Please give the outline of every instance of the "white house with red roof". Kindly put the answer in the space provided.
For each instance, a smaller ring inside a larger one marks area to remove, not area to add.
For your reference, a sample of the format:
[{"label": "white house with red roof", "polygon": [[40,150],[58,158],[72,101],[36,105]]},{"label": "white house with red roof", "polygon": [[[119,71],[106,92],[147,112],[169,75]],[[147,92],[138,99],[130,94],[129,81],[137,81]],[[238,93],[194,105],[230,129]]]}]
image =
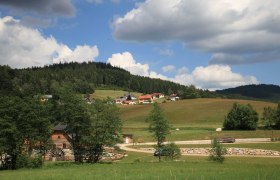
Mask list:
[{"label": "white house with red roof", "polygon": [[153,96],[151,94],[147,94],[145,95],[139,96],[138,101],[139,99],[139,104],[146,104],[153,103]]}]

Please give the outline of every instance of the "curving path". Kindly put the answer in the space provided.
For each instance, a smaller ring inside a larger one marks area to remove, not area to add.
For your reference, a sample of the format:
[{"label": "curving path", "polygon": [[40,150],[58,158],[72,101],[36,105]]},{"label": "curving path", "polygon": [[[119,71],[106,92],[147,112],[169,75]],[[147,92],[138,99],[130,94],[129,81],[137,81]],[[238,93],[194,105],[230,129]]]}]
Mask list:
[{"label": "curving path", "polygon": [[[121,149],[126,151],[137,152],[153,154],[154,150],[151,150],[151,148],[141,149],[135,149],[127,146],[137,145],[135,146],[148,145],[154,145],[157,143],[153,142],[147,142],[145,143],[138,143],[118,144],[118,145]],[[246,139],[236,139],[236,141],[234,144],[240,144],[247,143],[245,144],[252,143],[267,143],[271,142],[270,138],[248,138]],[[211,140],[195,140],[191,141],[176,141],[173,143],[178,144],[211,144]],[[188,154],[182,153],[182,155],[189,155],[202,156],[206,156],[206,154]],[[260,157],[280,157],[280,156],[263,155],[261,156],[257,156]],[[247,155],[235,155],[237,156],[241,156],[245,157]],[[165,144],[166,144],[170,142],[165,142]],[[250,157],[251,157],[255,155],[250,155]],[[236,156],[234,155],[229,155],[232,156]],[[232,144],[233,143],[230,143],[228,144]]]}]

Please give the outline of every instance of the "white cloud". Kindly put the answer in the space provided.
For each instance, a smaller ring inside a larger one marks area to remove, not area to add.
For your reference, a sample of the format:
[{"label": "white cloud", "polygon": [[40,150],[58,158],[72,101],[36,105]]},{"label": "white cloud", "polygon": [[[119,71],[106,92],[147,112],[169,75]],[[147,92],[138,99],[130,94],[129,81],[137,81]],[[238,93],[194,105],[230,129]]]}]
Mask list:
[{"label": "white cloud", "polygon": [[146,64],[137,63],[130,52],[125,52],[121,53],[117,53],[112,55],[107,61],[107,63],[109,63],[113,66],[122,68],[130,72],[131,74],[136,75],[144,76],[152,78],[157,78],[165,80],[167,80],[169,79],[165,76],[156,72],[152,71],[150,71],[149,66],[150,65]]},{"label": "white cloud", "polygon": [[0,19],[0,64],[6,64],[12,67],[17,68],[22,68],[34,66],[41,66],[49,64],[56,63],[60,61],[67,62],[74,61],[78,62],[87,61],[94,61],[99,54],[98,50],[96,46],[89,46],[85,45],[81,46],[77,46],[74,50],[70,49],[67,45],[57,42],[55,38],[51,36],[49,37],[44,37],[41,32],[36,29],[30,28],[22,25],[20,21],[13,18],[13,17],[8,16]]},{"label": "white cloud", "polygon": [[186,67],[181,67],[183,68],[178,69],[177,74],[179,75],[188,73],[188,68]]},{"label": "white cloud", "polygon": [[[191,73],[188,73],[188,70],[185,66],[177,70],[177,74],[173,77],[168,77],[158,73],[149,69],[149,65],[145,64],[137,63],[135,59],[133,58],[132,54],[128,52],[121,53],[113,54],[112,57],[107,60],[107,62],[114,66],[122,68],[130,72],[131,74],[145,76],[153,78],[158,78],[175,82],[180,84],[187,85],[194,85],[199,88],[212,90],[229,88],[249,84],[256,84],[258,83],[257,79],[253,76],[244,76],[240,74],[232,72],[230,66],[226,65],[212,65],[205,67],[200,66],[195,68]],[[174,65],[171,69],[175,69]]]},{"label": "white cloud", "polygon": [[126,52],[122,53],[113,54],[112,57],[107,60],[107,63],[109,63],[114,66],[123,68],[124,69],[130,72],[131,74],[145,76],[149,76],[149,65],[147,64],[136,63],[136,62],[131,54],[132,53]]},{"label": "white cloud", "polygon": [[[280,43],[280,20],[280,1],[272,0],[238,0],[233,1],[225,0],[197,1],[199,0],[147,0],[141,3],[138,3],[136,7],[123,16],[116,19],[113,24],[114,35],[117,39],[142,42],[156,41],[179,40],[185,43],[186,47],[214,54],[211,60],[211,64],[236,64],[253,63],[280,60]],[[223,54],[223,57],[230,57],[230,59],[220,57],[216,60],[217,54]]]},{"label": "white cloud", "polygon": [[173,80],[173,81],[186,85],[190,85],[192,84],[200,88],[205,89],[214,90],[218,89],[222,89],[239,86],[249,84],[258,84],[258,83],[257,79],[253,76],[244,76],[240,74],[232,72],[231,68],[229,66],[225,65],[209,65],[211,66],[203,67],[201,66],[194,69],[191,74],[186,73],[182,74],[178,74]]},{"label": "white cloud", "polygon": [[176,67],[172,65],[169,65],[162,67],[162,71],[165,73],[174,71],[176,68]]}]

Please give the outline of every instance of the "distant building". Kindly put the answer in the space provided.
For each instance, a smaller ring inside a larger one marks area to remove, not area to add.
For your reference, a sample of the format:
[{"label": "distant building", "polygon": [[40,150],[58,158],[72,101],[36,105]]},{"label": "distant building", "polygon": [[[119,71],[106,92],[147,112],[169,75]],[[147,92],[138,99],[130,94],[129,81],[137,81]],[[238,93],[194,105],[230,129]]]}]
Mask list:
[{"label": "distant building", "polygon": [[42,95],[40,101],[43,102],[48,101],[48,100],[53,98],[53,96],[51,95]]},{"label": "distant building", "polygon": [[179,100],[179,96],[176,94],[171,94],[169,97],[170,100],[173,101],[178,101]]},{"label": "distant building", "polygon": [[135,102],[137,99],[134,95],[130,94],[124,94],[124,95],[115,99],[114,101],[116,104],[131,105],[136,104],[136,102]]},{"label": "distant building", "polygon": [[62,124],[58,124],[53,128],[53,132],[51,136],[51,138],[53,142],[53,147],[52,149],[45,158],[47,160],[74,160],[74,156],[72,150],[71,142],[72,140],[72,136],[67,131],[67,125]]},{"label": "distant building", "polygon": [[123,142],[126,144],[131,143],[133,143],[133,134],[122,134],[123,138]]},{"label": "distant building", "polygon": [[138,100],[139,98],[139,104],[146,104],[153,103],[153,99],[152,95],[148,94],[140,96],[139,96]]},{"label": "distant building", "polygon": [[158,99],[166,97],[163,95],[165,94],[159,93],[154,93],[152,94],[151,94],[153,98],[154,99]]}]

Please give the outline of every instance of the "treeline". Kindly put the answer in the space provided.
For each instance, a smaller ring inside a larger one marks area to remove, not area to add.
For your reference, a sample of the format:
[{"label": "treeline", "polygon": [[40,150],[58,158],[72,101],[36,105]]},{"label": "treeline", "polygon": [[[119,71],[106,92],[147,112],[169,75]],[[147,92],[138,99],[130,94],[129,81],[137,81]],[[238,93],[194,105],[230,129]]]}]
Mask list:
[{"label": "treeline", "polygon": [[160,92],[166,94],[178,93],[183,98],[214,97],[218,96],[216,93],[200,90],[192,86],[185,86],[169,81],[140,76],[132,75],[127,71],[117,67],[114,67],[109,64],[98,62],[91,62],[87,63],[75,63],[55,64],[43,67],[36,67],[24,69],[13,69],[7,66],[0,66],[0,94],[23,94],[21,96],[41,94],[54,94],[57,88],[62,87],[69,87],[77,93],[85,94],[94,92],[94,89],[99,88],[120,89],[127,91],[135,91],[145,93]]},{"label": "treeline", "polygon": [[[253,108],[250,104],[245,105],[236,103],[234,103],[232,108],[227,115],[224,120],[223,127],[226,130],[256,130],[258,127],[259,116],[258,114]],[[262,126],[259,128],[268,129],[280,129],[280,104],[279,102],[277,108],[273,108],[269,106],[264,108],[261,121]]]},{"label": "treeline", "polygon": [[244,99],[254,99],[267,100],[271,101],[276,102],[280,101],[280,87],[276,85],[270,85],[261,84],[257,85],[250,85],[240,86],[235,88],[231,88],[223,90],[217,90],[216,92],[229,98]]}]

